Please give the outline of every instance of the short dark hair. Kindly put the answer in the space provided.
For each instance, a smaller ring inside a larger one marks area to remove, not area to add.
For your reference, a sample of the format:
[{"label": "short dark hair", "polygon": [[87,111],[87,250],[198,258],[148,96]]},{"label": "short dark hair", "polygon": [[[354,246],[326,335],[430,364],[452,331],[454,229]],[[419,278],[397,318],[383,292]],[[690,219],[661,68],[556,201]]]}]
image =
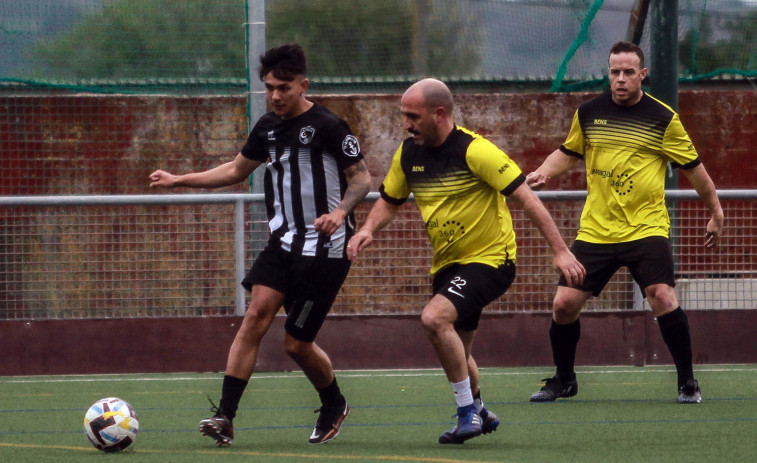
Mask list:
[{"label": "short dark hair", "polygon": [[259,73],[259,77],[261,81],[265,79],[265,76],[272,72],[275,78],[286,81],[292,81],[298,76],[305,76],[307,72],[307,64],[305,54],[303,49],[300,45],[296,44],[287,44],[277,47],[271,48],[259,57],[260,62]]},{"label": "short dark hair", "polygon": [[644,67],[644,54],[642,49],[638,46],[632,43],[623,41],[619,41],[613,45],[610,51],[609,55],[617,54],[626,52],[629,53],[635,53],[639,57],[640,63],[640,68],[643,69]]}]

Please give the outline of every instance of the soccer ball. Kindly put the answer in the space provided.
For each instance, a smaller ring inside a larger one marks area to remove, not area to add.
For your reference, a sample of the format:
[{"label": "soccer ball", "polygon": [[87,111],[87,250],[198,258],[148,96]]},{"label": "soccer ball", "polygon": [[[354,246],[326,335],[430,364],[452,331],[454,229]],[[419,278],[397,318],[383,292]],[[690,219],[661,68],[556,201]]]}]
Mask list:
[{"label": "soccer ball", "polygon": [[84,418],[84,430],[90,442],[99,450],[107,452],[116,452],[127,448],[136,438],[140,426],[134,409],[126,402],[119,398],[111,397],[101,399],[95,402],[87,411]]}]

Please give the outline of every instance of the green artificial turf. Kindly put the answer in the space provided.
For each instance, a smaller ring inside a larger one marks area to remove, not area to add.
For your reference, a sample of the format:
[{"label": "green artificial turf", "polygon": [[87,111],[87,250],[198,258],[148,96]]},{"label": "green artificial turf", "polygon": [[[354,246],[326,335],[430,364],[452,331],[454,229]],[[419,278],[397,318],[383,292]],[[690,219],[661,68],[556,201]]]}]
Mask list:
[{"label": "green artificial turf", "polygon": [[[549,368],[481,369],[482,398],[502,422],[495,433],[474,438],[462,445],[438,445],[438,435],[454,423],[455,406],[450,387],[440,370],[338,371],[339,383],[353,410],[336,441],[316,446],[307,443],[319,405],[316,393],[301,373],[256,373],[250,382],[235,422],[235,441],[232,447],[220,448],[197,431],[198,421],[211,413],[207,395],[217,402],[223,374],[196,374],[24,377],[0,377],[0,463],[23,462],[211,462],[428,462],[435,463],[480,462],[543,463],[568,462],[757,462],[757,365],[704,365],[695,367],[705,401],[697,405],[676,404],[675,375],[671,367],[584,367],[578,369],[579,395],[552,403],[530,403],[527,398],[543,384],[539,380],[552,374]],[[96,399],[114,395],[127,401],[137,410],[141,430],[132,448],[118,454],[106,454],[92,448],[81,429],[85,411]]]}]

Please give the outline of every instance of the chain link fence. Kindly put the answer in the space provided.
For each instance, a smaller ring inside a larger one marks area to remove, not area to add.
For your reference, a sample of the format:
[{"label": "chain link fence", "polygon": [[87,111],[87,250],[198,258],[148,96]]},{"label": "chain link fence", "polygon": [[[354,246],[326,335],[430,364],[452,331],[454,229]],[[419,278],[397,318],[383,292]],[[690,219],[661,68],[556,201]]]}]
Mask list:
[{"label": "chain link fence", "polygon": [[[251,211],[261,207],[259,195],[232,195],[243,198],[243,219],[235,221],[235,207],[230,200],[221,205],[217,195],[183,195],[193,201],[178,205],[172,196],[130,196],[127,204],[113,205],[119,197],[70,197],[0,198],[0,216],[5,232],[0,237],[0,319],[64,319],[102,317],[229,316],[244,310],[244,301],[237,301],[240,279],[266,241],[265,222],[253,220]],[[753,309],[757,294],[757,191],[720,191],[728,226],[717,250],[704,250],[703,237],[709,214],[702,201],[693,200],[693,191],[669,191],[674,226],[672,230],[679,298],[686,309]],[[430,249],[422,220],[413,203],[408,203],[353,266],[333,309],[333,314],[417,314],[430,298]],[[550,311],[557,278],[551,266],[552,254],[545,241],[517,207],[512,208],[518,241],[517,279],[509,291],[486,310],[491,313]],[[640,310],[644,308],[628,272],[624,268],[613,278],[599,298],[590,300],[587,311]],[[582,192],[541,192],[542,197],[567,242],[572,241],[583,204]],[[358,208],[357,219],[360,224],[372,204],[368,201]],[[240,238],[244,258],[234,255]]]}]

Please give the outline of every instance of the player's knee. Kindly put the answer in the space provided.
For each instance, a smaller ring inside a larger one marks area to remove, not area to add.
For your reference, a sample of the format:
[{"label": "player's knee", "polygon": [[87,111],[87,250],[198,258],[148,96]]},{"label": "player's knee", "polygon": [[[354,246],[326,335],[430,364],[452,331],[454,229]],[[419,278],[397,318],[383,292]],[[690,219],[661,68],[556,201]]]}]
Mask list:
[{"label": "player's knee", "polygon": [[424,308],[421,314],[421,324],[429,335],[451,329],[454,330],[454,324],[458,316],[456,308],[448,301],[444,298],[436,295]]},{"label": "player's knee", "polygon": [[438,330],[439,326],[439,321],[435,314],[429,313],[429,311],[424,311],[421,315],[421,324],[427,332],[433,332]]},{"label": "player's knee", "polygon": [[252,332],[260,330],[267,326],[267,317],[260,312],[250,307],[246,313],[244,317],[243,322],[241,329]]},{"label": "player's knee", "polygon": [[645,295],[649,304],[652,309],[655,316],[659,316],[676,309],[679,304],[673,287],[665,284],[657,284],[649,286],[645,290]]},{"label": "player's knee", "polygon": [[424,310],[424,311],[421,315],[421,324],[429,336],[433,336],[438,333],[451,326],[451,322],[437,312]]},{"label": "player's knee", "polygon": [[284,349],[287,355],[293,359],[303,358],[307,356],[312,350],[312,343],[306,343],[287,336],[284,343]]},{"label": "player's knee", "polygon": [[568,298],[561,297],[558,295],[553,302],[553,309],[554,319],[559,322],[568,323],[573,321],[578,317],[582,304],[577,303],[575,300]]}]

